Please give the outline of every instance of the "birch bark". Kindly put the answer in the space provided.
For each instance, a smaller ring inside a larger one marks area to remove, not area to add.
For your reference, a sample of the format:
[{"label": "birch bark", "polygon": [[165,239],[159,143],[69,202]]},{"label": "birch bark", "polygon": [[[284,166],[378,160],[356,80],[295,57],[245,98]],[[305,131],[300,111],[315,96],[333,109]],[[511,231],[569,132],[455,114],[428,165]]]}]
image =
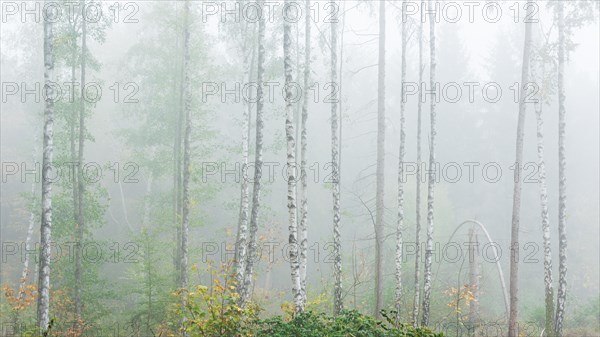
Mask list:
[{"label": "birch bark", "polygon": [[[433,246],[434,224],[434,201],[435,171],[434,173],[435,161],[436,111],[436,99],[435,93],[431,96],[430,111],[430,139],[429,160],[428,183],[427,212],[427,239],[425,257],[424,280],[424,289],[422,325],[427,326],[429,322],[430,300],[432,284],[432,260]],[[432,89],[435,85],[436,56],[435,39],[435,20],[432,14],[429,19],[430,25],[430,86]],[[432,10],[434,5],[434,0],[429,0],[429,9]]]},{"label": "birch bark", "polygon": [[[42,171],[42,202],[41,237],[40,241],[41,246],[39,263],[38,284],[37,324],[41,331],[46,331],[49,323],[50,279],[50,253],[52,218],[52,182],[50,178],[53,161],[53,139],[54,105],[52,99],[46,99],[44,113],[43,148]],[[52,20],[44,20],[44,78],[47,97],[54,97],[55,93],[51,84],[54,75],[53,26]],[[50,0],[45,0],[45,4],[49,4]]]},{"label": "birch bark", "polygon": [[567,198],[566,193],[566,151],[565,147],[566,129],[566,118],[565,99],[564,78],[565,48],[565,28],[564,1],[559,1],[557,7],[559,43],[558,48],[558,93],[559,115],[558,140],[559,154],[559,198],[558,209],[559,213],[558,220],[559,246],[559,273],[555,325],[555,331],[558,337],[562,335],[567,288],[567,261],[566,202]]},{"label": "birch bark", "polygon": [[[257,247],[257,240],[258,222],[260,207],[261,187],[261,183],[263,160],[263,139],[264,119],[263,112],[264,108],[263,87],[263,79],[265,70],[264,66],[265,62],[265,49],[264,45],[265,33],[265,20],[264,15],[260,15],[258,33],[258,58],[257,73],[256,134],[255,157],[254,164],[255,170],[254,174],[252,204],[249,233],[247,256],[244,277],[244,284],[240,298],[240,305],[244,307],[251,295],[253,283],[254,264]],[[263,10],[264,4],[264,0],[258,0],[259,7]]]}]

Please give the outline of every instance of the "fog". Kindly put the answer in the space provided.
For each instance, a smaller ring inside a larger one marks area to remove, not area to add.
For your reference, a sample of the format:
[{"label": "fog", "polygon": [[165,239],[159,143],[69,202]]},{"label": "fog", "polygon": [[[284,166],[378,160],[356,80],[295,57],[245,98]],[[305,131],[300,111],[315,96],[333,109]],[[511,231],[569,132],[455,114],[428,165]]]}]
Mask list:
[{"label": "fog", "polygon": [[[540,336],[545,327],[544,244],[540,178],[546,183],[554,294],[565,275],[566,295],[563,336],[600,336],[600,199],[599,12],[596,2],[565,1],[566,35],[561,43],[556,2],[429,2],[436,5],[435,61],[430,59],[430,15],[420,15],[419,2],[407,2],[404,17],[400,0],[385,3],[385,34],[380,33],[380,1],[311,1],[310,84],[307,91],[304,81],[306,46],[305,11],[295,12],[296,20],[283,18],[283,2],[270,2],[263,41],[248,1],[189,1],[189,29],[185,25],[184,1],[129,1],[92,3],[101,20],[87,20],[87,53],[81,54],[81,16],[75,16],[75,30],[64,2],[58,1],[62,16],[54,22],[53,78],[63,96],[49,100],[44,89],[44,2],[2,1],[1,29],[1,231],[2,337],[36,327],[42,212],[44,109],[53,100],[52,258],[50,262],[50,317],[57,319],[53,334],[67,336],[66,326],[79,318],[87,326],[72,335],[158,336],[158,330],[180,336],[176,289],[208,285],[234,271],[243,205],[243,180],[248,181],[247,225],[254,210],[257,120],[256,90],[259,56],[264,48],[262,172],[256,236],[258,251],[249,300],[261,306],[261,318],[285,314],[287,304],[296,305],[294,266],[288,254],[301,239],[302,198],[306,195],[307,215],[306,311],[335,312],[336,251],[334,201],[339,188],[341,292],[344,308],[375,316],[378,309],[399,309],[399,321],[413,323],[415,251],[420,248],[420,301],[424,299],[427,227],[433,225],[429,327],[450,336],[512,336],[499,269],[511,300],[518,297],[518,323],[521,336]],[[560,269],[559,48],[565,44],[564,87],[566,179],[566,275]],[[509,293],[515,179],[521,186],[518,238],[518,294]],[[515,147],[520,103],[525,107],[520,177],[515,178]],[[300,181],[302,109],[306,95],[306,191]],[[20,284],[32,284],[31,302],[17,309],[7,290],[18,289]],[[522,86],[525,32],[531,16],[529,84]],[[544,175],[540,176],[536,109],[543,111]],[[78,237],[77,176],[85,182],[82,200],[83,234]],[[286,105],[285,60],[289,61],[294,100]],[[340,164],[332,161],[332,105],[337,105],[335,152]],[[181,268],[182,223],[189,222],[183,273]],[[418,100],[421,99],[421,162],[417,163]],[[406,74],[402,79],[402,22],[406,32]],[[382,303],[377,307],[377,259],[380,258]],[[82,58],[85,62],[86,102],[81,104]],[[284,27],[291,27],[289,56],[284,53]],[[288,184],[290,153],[294,157],[295,184]],[[430,130],[432,100],[436,112],[434,144]],[[397,231],[402,233],[401,265],[397,263]],[[332,25],[336,21],[337,52],[332,54]],[[428,215],[428,186],[434,176],[431,210]],[[80,107],[85,105],[85,131],[80,133]],[[81,280],[77,281],[77,256],[83,256]],[[401,295],[396,294],[398,265],[402,274]],[[420,243],[416,242],[417,207],[420,211]],[[378,154],[378,133],[384,133],[383,153]],[[434,62],[436,90],[432,96],[431,66]],[[75,175],[69,163],[78,163],[78,155],[84,158]],[[399,174],[400,148],[404,149],[403,174]],[[21,280],[25,260],[31,258],[25,280]],[[332,79],[332,57],[335,53],[337,79]],[[247,166],[244,161],[244,134],[248,139]],[[189,150],[189,184],[184,180]],[[286,134],[286,113],[294,134]],[[84,135],[83,153],[78,153],[80,134]],[[184,30],[189,32],[186,63]],[[379,62],[383,35],[384,67]],[[377,184],[382,184],[381,200],[377,198]],[[415,200],[420,179],[420,206]],[[290,1],[303,10],[304,1]],[[180,275],[186,274],[187,282],[182,288]],[[289,189],[295,190],[291,210]],[[419,38],[424,52],[419,60]],[[399,187],[404,195],[399,208]],[[188,135],[186,113],[190,115]]]}]

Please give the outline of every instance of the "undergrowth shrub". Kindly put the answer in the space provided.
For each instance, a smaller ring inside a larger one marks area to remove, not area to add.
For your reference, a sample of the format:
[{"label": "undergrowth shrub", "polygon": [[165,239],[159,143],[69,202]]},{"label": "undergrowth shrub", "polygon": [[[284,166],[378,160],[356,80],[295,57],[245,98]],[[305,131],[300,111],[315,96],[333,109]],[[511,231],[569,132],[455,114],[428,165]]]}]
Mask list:
[{"label": "undergrowth shrub", "polygon": [[256,336],[283,337],[409,337],[442,337],[441,333],[435,333],[426,328],[414,328],[410,325],[406,324],[393,324],[385,312],[386,322],[380,321],[353,310],[354,311],[345,311],[335,317],[321,313],[307,312],[297,315],[287,322],[279,316],[260,321],[258,325],[259,327]]},{"label": "undergrowth shrub", "polygon": [[[355,310],[343,311],[339,316],[334,316],[309,310],[303,313],[294,315],[292,306],[286,303],[281,306],[285,315],[262,319],[258,318],[261,310],[257,304],[251,302],[243,307],[239,307],[239,296],[236,292],[235,276],[228,272],[231,266],[221,266],[221,270],[211,269],[211,283],[209,287],[200,285],[190,290],[181,289],[177,294],[181,299],[185,299],[185,307],[178,305],[176,320],[170,323],[171,331],[167,336],[181,336],[184,329],[187,336],[192,337],[442,337],[442,333],[435,333],[426,328],[415,328],[409,324],[396,323],[395,319],[396,315],[394,311],[390,312],[382,311],[383,321],[362,314]],[[182,317],[186,318],[182,326]]]}]

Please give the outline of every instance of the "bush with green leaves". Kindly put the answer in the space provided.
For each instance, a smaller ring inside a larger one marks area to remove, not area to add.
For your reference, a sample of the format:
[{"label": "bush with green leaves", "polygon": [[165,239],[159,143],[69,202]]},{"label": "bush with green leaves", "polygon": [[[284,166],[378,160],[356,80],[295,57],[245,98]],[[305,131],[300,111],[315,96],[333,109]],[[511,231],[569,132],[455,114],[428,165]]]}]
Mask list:
[{"label": "bush with green leaves", "polygon": [[415,328],[408,324],[394,324],[385,312],[386,322],[380,321],[353,310],[354,311],[345,311],[336,317],[320,313],[308,312],[297,315],[289,321],[285,321],[279,316],[259,322],[259,331],[257,331],[257,336],[285,337],[361,337],[442,337],[442,333],[435,333],[426,328]]}]

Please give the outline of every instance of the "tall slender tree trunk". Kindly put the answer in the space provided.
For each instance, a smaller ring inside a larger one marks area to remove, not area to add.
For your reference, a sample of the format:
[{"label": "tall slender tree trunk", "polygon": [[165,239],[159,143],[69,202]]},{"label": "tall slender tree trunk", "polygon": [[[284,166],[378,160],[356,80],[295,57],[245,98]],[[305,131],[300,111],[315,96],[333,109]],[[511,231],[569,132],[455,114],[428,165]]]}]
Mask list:
[{"label": "tall slender tree trunk", "polygon": [[[52,183],[50,179],[50,171],[53,164],[53,136],[54,108],[53,99],[45,99],[44,119],[43,142],[42,177],[42,212],[40,234],[40,242],[41,246],[39,262],[38,283],[37,324],[41,331],[46,331],[49,323],[50,279],[50,253],[52,218]],[[54,97],[55,93],[51,84],[54,75],[53,24],[51,20],[44,20],[44,79],[45,83],[46,97]],[[49,0],[44,0],[47,5]]]},{"label": "tall slender tree trunk", "polygon": [[[70,158],[73,163],[77,165],[78,155],[76,148],[76,142],[77,138],[76,133],[76,123],[78,120],[78,110],[76,106],[75,91],[73,91],[71,110],[71,119],[69,124],[70,128]],[[79,164],[74,167],[71,177],[72,191],[73,214],[74,228],[77,229],[78,217],[78,203],[79,199],[77,194],[78,190],[78,173],[81,168]],[[74,18],[71,32],[73,37],[72,41],[73,45],[71,72],[71,80],[74,84],[76,80],[77,57],[78,58],[76,47],[77,45],[77,27],[76,29],[77,22]]]},{"label": "tall slender tree trunk", "polygon": [[554,329],[554,292],[553,287],[552,264],[551,237],[548,207],[548,195],[546,177],[545,161],[544,156],[544,133],[542,111],[542,102],[536,104],[537,136],[538,173],[540,192],[541,214],[542,224],[544,255],[544,274],[545,296],[545,336],[555,336]]},{"label": "tall slender tree trunk", "polygon": [[[300,81],[302,72],[300,64],[301,64],[301,57],[300,50],[301,52],[300,41],[300,21],[294,23],[294,30],[296,38],[295,41],[295,50],[296,64],[295,62],[296,77],[297,81]],[[301,139],[301,123],[302,105],[302,101],[298,100],[295,105],[294,116],[295,137],[297,145]],[[301,202],[302,198],[301,194],[302,192],[301,188],[296,188],[296,200],[299,200],[300,205],[297,209],[297,216],[299,236],[301,235],[300,231],[301,211]],[[301,154],[301,146],[296,146],[296,157],[300,162]],[[300,178],[301,173],[297,174]],[[299,250],[299,256],[301,253]],[[301,283],[302,281],[302,275],[301,277]],[[301,270],[300,274],[303,272]],[[297,3],[298,1],[293,2]]]},{"label": "tall slender tree trunk", "polygon": [[[176,230],[176,242],[174,263],[175,269],[175,280],[178,287],[180,283],[181,269],[181,240],[182,200],[182,158],[181,154],[183,121],[184,117],[184,105],[183,101],[184,85],[184,78],[183,53],[177,55],[182,57],[178,58],[179,74],[179,97],[177,109],[174,143],[174,169],[173,178],[174,188],[173,199],[174,207],[173,214],[174,218],[173,220]],[[180,40],[183,36],[183,31],[178,32],[176,39],[176,48],[180,51]],[[178,3],[175,3],[175,8],[178,9]]]},{"label": "tall slender tree trunk", "polygon": [[78,178],[78,190],[77,194],[78,200],[77,204],[78,208],[77,227],[77,247],[75,257],[76,298],[76,327],[82,322],[82,312],[83,308],[82,295],[83,280],[82,279],[82,257],[81,251],[83,243],[84,230],[85,226],[84,211],[84,195],[83,158],[85,139],[85,91],[84,89],[86,81],[86,41],[87,35],[85,4],[85,0],[81,0],[80,5],[82,9],[81,23],[82,31],[81,66],[81,86],[82,88],[80,101],[79,124],[78,165],[79,163]]},{"label": "tall slender tree trunk", "polygon": [[[190,71],[189,67],[190,61],[190,55],[189,46],[190,34],[189,23],[190,4],[189,0],[184,0],[183,30],[183,51],[184,55],[183,62],[183,72],[184,80],[183,84],[184,96],[184,109],[185,125],[183,155],[183,185],[182,196],[183,202],[181,234],[181,265],[180,288],[185,290],[188,286],[188,241],[190,204],[191,204],[189,191],[191,162],[191,127],[192,123],[191,118],[191,111],[192,97],[190,79]],[[187,294],[182,295],[182,305],[184,308],[187,303],[186,298]],[[184,324],[186,319],[184,315],[183,322]],[[186,334],[184,326],[184,336]]]},{"label": "tall slender tree trunk", "polygon": [[558,140],[559,152],[559,205],[558,209],[559,213],[558,220],[559,244],[559,274],[557,298],[557,305],[555,323],[555,331],[558,336],[562,336],[567,287],[567,250],[566,221],[566,151],[565,147],[566,127],[565,93],[564,84],[565,42],[565,32],[564,1],[559,1],[557,5],[558,27],[559,38],[558,55],[558,93],[559,115]]},{"label": "tall slender tree trunk", "polygon": [[[524,128],[526,113],[526,84],[529,79],[529,71],[532,29],[529,21],[525,28],[525,34],[521,82],[519,101],[519,112],[517,129],[516,150],[516,156],[514,172],[514,184],[511,234],[510,287],[509,337],[518,337],[518,280],[519,258],[519,234],[520,220],[521,192],[522,186],[521,175],[523,159],[523,150]],[[528,14],[531,14],[532,6],[528,6]]]},{"label": "tall slender tree trunk", "polygon": [[[25,254],[23,265],[23,269],[19,281],[19,286],[18,299],[22,300],[25,293],[25,286],[29,277],[30,272],[29,263],[30,263],[29,254]],[[28,226],[25,243],[25,251],[28,252],[31,248],[31,244],[35,222],[35,215],[34,208],[36,203],[32,200],[30,216],[29,217]],[[33,154],[33,163],[35,163],[37,159],[37,152],[38,150],[37,145],[38,137],[35,137],[34,142],[35,144]],[[35,178],[31,186],[31,193],[34,197],[36,190],[36,183]]]},{"label": "tall slender tree trunk", "polygon": [[395,306],[396,312],[396,321],[399,322],[402,303],[402,264],[403,234],[402,232],[404,224],[404,183],[403,179],[404,173],[405,139],[405,96],[404,83],[406,79],[406,50],[407,46],[406,25],[404,16],[401,21],[401,42],[402,46],[401,63],[401,91],[400,114],[400,136],[399,155],[398,178],[398,209],[396,235],[396,257],[395,255],[396,273]]},{"label": "tall slender tree trunk", "polygon": [[[254,174],[252,204],[246,264],[246,269],[244,275],[244,285],[240,297],[240,302],[241,306],[245,306],[251,295],[253,284],[255,255],[257,250],[257,240],[258,222],[260,207],[261,183],[263,160],[263,138],[264,118],[263,113],[264,107],[263,84],[265,57],[265,49],[264,45],[265,33],[265,20],[264,15],[260,15],[259,21],[258,38],[258,46],[257,85],[257,95],[256,132],[255,159],[254,164],[255,170]],[[261,10],[264,6],[264,0],[259,0],[258,3]]]},{"label": "tall slender tree trunk", "polygon": [[378,73],[378,108],[377,149],[376,184],[376,214],[375,237],[376,242],[375,273],[375,298],[374,317],[381,318],[381,310],[383,306],[383,272],[384,216],[384,200],[385,146],[385,44],[385,1],[379,1],[379,50]]},{"label": "tall slender tree trunk", "polygon": [[[340,33],[339,68],[338,84],[339,88],[338,92],[339,108],[339,127],[338,166],[338,184],[340,192],[342,188],[341,182],[341,178],[343,138],[343,102],[342,98],[343,94],[343,76],[344,54],[344,39],[345,27],[346,19],[345,21],[346,6],[347,2],[343,2],[344,4],[341,11],[342,15],[342,25]],[[341,203],[341,192],[340,193],[340,205]]]},{"label": "tall slender tree trunk", "polygon": [[[538,100],[535,105],[537,136],[538,174],[539,183],[543,240],[544,254],[544,275],[545,297],[545,325],[544,332],[546,336],[555,336],[554,305],[554,297],[552,265],[551,235],[548,206],[548,192],[547,187],[544,148],[544,136],[543,117],[542,113],[543,109],[543,95],[539,95],[535,98]],[[545,67],[543,61],[539,61],[541,64],[541,75],[538,77],[536,73],[536,68],[533,64],[531,67],[531,74],[532,80],[542,83],[545,76]],[[541,86],[540,91],[544,92],[545,88]]]},{"label": "tall slender tree trunk", "polygon": [[311,54],[311,33],[310,0],[305,0],[305,47],[304,82],[304,93],[302,105],[301,122],[301,148],[300,152],[301,162],[300,166],[301,188],[301,201],[300,224],[299,228],[300,234],[300,268],[301,288],[303,299],[303,305],[306,305],[307,299],[306,281],[307,277],[307,269],[308,231],[308,200],[307,196],[308,192],[307,175],[307,132],[308,110],[308,97],[307,93],[309,89]]},{"label": "tall slender tree trunk", "polygon": [[[237,236],[235,246],[236,251],[235,260],[236,284],[238,295],[242,289],[246,262],[247,243],[249,214],[249,181],[246,175],[242,174],[241,181],[241,188],[240,209]],[[247,171],[249,159],[249,139],[251,104],[249,101],[244,100],[242,119],[242,173],[246,173]],[[254,63],[254,43],[251,43],[252,50],[252,59],[250,64],[247,45],[248,36],[246,36],[243,47],[244,66],[244,77],[243,81],[248,81],[245,83],[250,83],[252,79],[251,69]],[[246,30],[249,28],[246,26]]]},{"label": "tall slender tree trunk", "polygon": [[289,255],[291,267],[292,289],[292,294],[294,298],[295,312],[297,313],[304,312],[300,278],[300,270],[299,259],[297,211],[296,200],[296,148],[294,124],[294,116],[291,87],[293,79],[292,74],[291,45],[292,41],[291,32],[291,22],[285,15],[290,7],[290,0],[284,0],[284,21],[283,26],[284,30],[283,39],[284,61],[285,89],[285,105],[286,118],[285,125],[287,149],[287,170],[286,175],[288,188],[287,193],[289,217],[289,238],[288,242],[290,246]]},{"label": "tall slender tree trunk", "polygon": [[[430,111],[430,138],[429,159],[428,182],[427,211],[427,239],[425,257],[424,279],[423,310],[422,325],[427,326],[429,323],[430,299],[432,288],[432,265],[433,245],[434,223],[434,195],[435,179],[436,175],[435,170],[435,161],[436,111],[435,112],[437,95],[435,93],[431,96]],[[429,19],[430,25],[430,86],[432,90],[435,88],[436,52],[435,41],[435,15],[431,15]],[[434,0],[429,0],[429,11],[433,10],[434,4]]]},{"label": "tall slender tree trunk", "polygon": [[[79,209],[78,205],[80,201],[78,195],[79,184],[78,186],[79,174],[83,166],[78,157],[78,151],[76,145],[77,140],[76,129],[76,124],[79,118],[78,113],[78,107],[76,106],[75,91],[73,91],[71,110],[71,119],[69,123],[70,129],[70,159],[75,164],[73,170],[71,178],[73,213],[73,219],[75,236],[78,245],[75,251],[75,277],[76,281],[73,301],[75,304],[76,317],[80,318],[80,280],[80,276],[79,255],[82,244],[78,241],[79,237]],[[77,45],[77,31],[76,26],[78,22],[74,19],[72,30],[73,40],[72,39],[73,47],[71,73],[71,80],[74,84],[76,80],[77,57],[78,58],[76,47]],[[82,15],[79,17],[84,21],[84,16]],[[76,320],[75,325],[77,326],[79,322]],[[84,96],[81,94],[79,100]]]},{"label": "tall slender tree trunk", "polygon": [[[338,32],[337,17],[331,22],[331,95],[332,99],[331,108],[331,139],[332,175],[333,217],[334,262],[334,300],[333,307],[334,315],[340,314],[343,309],[342,286],[342,278],[341,237],[340,222],[341,218],[340,209],[339,168],[338,120],[338,104],[336,90],[338,78],[337,69],[338,56],[337,55],[337,36]],[[334,16],[334,6],[331,6],[332,14]]]},{"label": "tall slender tree trunk", "polygon": [[[414,291],[412,315],[412,323],[414,327],[418,326],[419,311],[420,303],[420,271],[421,263],[420,259],[421,253],[420,237],[421,227],[421,160],[422,152],[421,154],[422,108],[422,102],[420,96],[417,103],[417,144],[416,195],[416,210],[415,243],[416,248],[415,257]],[[423,84],[423,72],[424,68],[423,61],[423,22],[420,20],[418,31],[419,47],[419,84]],[[424,2],[421,2],[421,8],[424,8]]]}]

